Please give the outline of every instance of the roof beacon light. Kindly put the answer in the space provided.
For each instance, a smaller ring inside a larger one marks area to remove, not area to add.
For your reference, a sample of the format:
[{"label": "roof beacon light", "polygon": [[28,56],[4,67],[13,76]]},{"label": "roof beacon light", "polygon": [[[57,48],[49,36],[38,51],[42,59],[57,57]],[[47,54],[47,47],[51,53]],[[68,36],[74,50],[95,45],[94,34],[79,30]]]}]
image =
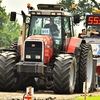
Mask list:
[{"label": "roof beacon light", "polygon": [[72,7],[72,9],[75,9],[75,4],[73,4]]},{"label": "roof beacon light", "polygon": [[27,5],[28,9],[30,7],[30,3],[28,3]]},{"label": "roof beacon light", "polygon": [[100,14],[100,10],[92,10],[92,13],[95,14]]}]

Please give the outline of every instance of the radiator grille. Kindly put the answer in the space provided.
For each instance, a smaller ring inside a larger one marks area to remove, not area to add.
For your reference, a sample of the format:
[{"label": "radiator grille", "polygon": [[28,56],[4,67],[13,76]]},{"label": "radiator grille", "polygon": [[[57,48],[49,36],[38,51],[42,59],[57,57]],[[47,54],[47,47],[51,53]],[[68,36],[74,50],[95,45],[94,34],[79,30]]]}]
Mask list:
[{"label": "radiator grille", "polygon": [[[40,41],[41,42],[33,41],[26,41],[25,44],[25,56],[24,57],[25,57],[25,61],[38,62],[42,62],[42,42]],[[27,56],[30,55],[31,57],[32,58],[27,58],[26,55]]]}]

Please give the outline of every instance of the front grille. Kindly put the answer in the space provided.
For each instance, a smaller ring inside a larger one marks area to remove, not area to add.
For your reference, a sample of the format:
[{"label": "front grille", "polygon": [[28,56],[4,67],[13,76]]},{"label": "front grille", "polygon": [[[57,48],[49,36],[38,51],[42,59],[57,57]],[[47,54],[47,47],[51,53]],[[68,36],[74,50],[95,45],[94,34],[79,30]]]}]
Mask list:
[{"label": "front grille", "polygon": [[[41,42],[35,41],[26,41],[25,44],[25,56],[24,57],[25,57],[25,61],[38,62],[42,62],[42,42],[40,41]],[[30,55],[31,57],[32,58],[27,58],[26,55],[27,56]],[[37,56],[40,56],[40,58],[37,58]]]}]

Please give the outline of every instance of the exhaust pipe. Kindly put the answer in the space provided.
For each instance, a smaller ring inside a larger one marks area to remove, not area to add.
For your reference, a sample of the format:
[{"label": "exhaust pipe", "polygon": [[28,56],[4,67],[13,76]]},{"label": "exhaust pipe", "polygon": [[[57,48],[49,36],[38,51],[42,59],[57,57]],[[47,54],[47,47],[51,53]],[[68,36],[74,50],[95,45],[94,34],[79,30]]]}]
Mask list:
[{"label": "exhaust pipe", "polygon": [[24,54],[23,53],[24,43],[26,36],[26,16],[24,12],[22,11],[21,11],[23,18],[23,23],[22,36],[22,55],[21,59],[23,62],[24,58],[23,56]]}]

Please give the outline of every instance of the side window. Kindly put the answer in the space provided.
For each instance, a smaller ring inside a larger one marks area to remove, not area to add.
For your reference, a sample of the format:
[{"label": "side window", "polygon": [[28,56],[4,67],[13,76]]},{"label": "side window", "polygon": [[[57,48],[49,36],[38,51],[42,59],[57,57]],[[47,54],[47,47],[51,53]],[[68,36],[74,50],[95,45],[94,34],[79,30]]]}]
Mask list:
[{"label": "side window", "polygon": [[71,31],[71,36],[74,37],[74,35],[73,24],[72,17],[70,17],[70,21]]},{"label": "side window", "polygon": [[55,24],[56,24],[59,31],[59,33],[58,38],[61,39],[61,17],[57,16],[55,19]]},{"label": "side window", "polygon": [[69,24],[70,26],[69,19],[70,21],[69,17],[64,17],[64,30],[67,38],[71,37],[69,36],[71,35],[66,33],[69,31],[70,31],[70,29]]},{"label": "side window", "polygon": [[40,35],[41,28],[42,24],[42,19],[41,18],[37,18],[37,20],[35,22],[35,26],[34,26],[32,34],[36,35]]}]

